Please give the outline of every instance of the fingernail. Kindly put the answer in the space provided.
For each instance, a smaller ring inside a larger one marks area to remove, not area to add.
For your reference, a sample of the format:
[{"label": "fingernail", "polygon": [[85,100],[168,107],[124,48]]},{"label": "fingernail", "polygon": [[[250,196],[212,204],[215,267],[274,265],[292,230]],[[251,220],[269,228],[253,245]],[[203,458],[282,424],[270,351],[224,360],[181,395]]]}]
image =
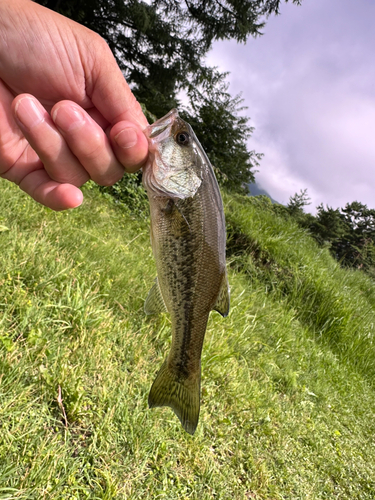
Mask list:
[{"label": "fingernail", "polygon": [[42,106],[37,102],[33,99],[29,97],[22,97],[16,104],[15,109],[15,113],[17,118],[25,128],[30,129],[34,127],[40,123],[44,121],[45,114],[46,112]]},{"label": "fingernail", "polygon": [[114,139],[118,146],[124,149],[127,149],[132,147],[136,145],[138,139],[137,138],[137,133],[135,129],[131,128],[126,128],[122,130],[114,137]]},{"label": "fingernail", "polygon": [[72,106],[69,107],[65,106],[61,106],[53,111],[52,118],[57,127],[64,131],[69,132],[73,130],[81,128],[84,123],[85,119],[84,115],[79,108]]}]

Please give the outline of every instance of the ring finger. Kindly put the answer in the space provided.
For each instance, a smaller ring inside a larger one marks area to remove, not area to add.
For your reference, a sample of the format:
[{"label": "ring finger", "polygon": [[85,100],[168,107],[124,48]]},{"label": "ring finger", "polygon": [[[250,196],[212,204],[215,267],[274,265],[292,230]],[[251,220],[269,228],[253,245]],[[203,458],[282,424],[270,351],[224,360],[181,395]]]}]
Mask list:
[{"label": "ring finger", "polygon": [[68,183],[77,186],[83,185],[90,177],[78,159],[73,153],[69,147],[61,134],[57,129],[48,113],[42,105],[33,96],[26,94],[21,94],[15,98],[12,105],[17,122],[29,143],[38,155],[50,177],[54,180],[61,183]]}]

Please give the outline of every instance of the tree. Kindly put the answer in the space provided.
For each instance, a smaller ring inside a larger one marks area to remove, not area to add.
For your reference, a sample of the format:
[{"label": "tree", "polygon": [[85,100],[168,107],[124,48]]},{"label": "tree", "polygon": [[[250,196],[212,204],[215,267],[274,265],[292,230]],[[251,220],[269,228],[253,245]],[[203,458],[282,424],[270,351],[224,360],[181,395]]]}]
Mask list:
[{"label": "tree", "polygon": [[289,198],[289,203],[285,206],[278,203],[275,203],[272,208],[275,214],[286,218],[291,217],[302,227],[308,229],[315,219],[313,215],[309,213],[304,213],[304,207],[310,205],[310,199],[307,193],[307,189],[303,189],[305,190],[300,190],[300,193],[296,193]]},{"label": "tree", "polygon": [[347,243],[345,250],[342,253],[343,262],[350,265],[366,269],[375,266],[375,210],[369,208],[360,202],[354,201],[341,209],[342,216],[344,217],[347,227],[350,228],[346,235]]},{"label": "tree", "polygon": [[303,207],[310,205],[311,203],[310,199],[307,193],[307,189],[303,189],[305,190],[300,190],[300,193],[295,193],[294,197],[290,196],[289,201],[287,208],[289,212],[292,216],[303,213]]},{"label": "tree", "polygon": [[328,206],[325,209],[322,203],[317,208],[317,214],[315,218],[309,226],[309,231],[319,244],[328,246],[333,257],[338,260],[344,265],[348,265],[345,256],[349,248],[350,248],[349,237],[351,230],[340,209],[334,209]]},{"label": "tree", "polygon": [[190,123],[211,161],[220,184],[231,190],[247,192],[247,186],[250,182],[254,182],[253,167],[258,165],[261,155],[247,149],[246,144],[253,130],[248,124],[248,120],[239,114],[247,108],[242,106],[242,100],[240,95],[233,97],[228,93],[228,85],[225,81],[225,75],[214,71],[205,77],[199,86],[190,85],[188,91],[192,109],[183,108],[182,117]]},{"label": "tree", "polygon": [[370,209],[365,205],[356,201],[349,203],[343,208],[334,209],[328,206],[318,205],[316,216],[302,212],[308,198],[306,189],[290,199],[289,205],[283,210],[294,218],[299,225],[308,229],[310,233],[321,246],[328,246],[331,253],[344,267],[351,267],[363,270],[375,277],[375,209]]},{"label": "tree", "polygon": [[[214,40],[234,39],[239,42],[245,42],[249,36],[259,36],[267,18],[272,14],[278,14],[281,0],[154,0],[147,3],[141,0],[37,0],[42,4],[78,22],[99,33],[108,43],[129,81],[140,87],[150,88],[154,84],[159,84],[161,78],[164,83],[172,80],[177,86],[192,81],[193,73],[204,71],[205,67],[202,58],[211,47]],[[296,4],[300,4],[300,0],[291,0]],[[166,92],[171,90],[169,85]],[[164,95],[164,86],[161,93]]]}]

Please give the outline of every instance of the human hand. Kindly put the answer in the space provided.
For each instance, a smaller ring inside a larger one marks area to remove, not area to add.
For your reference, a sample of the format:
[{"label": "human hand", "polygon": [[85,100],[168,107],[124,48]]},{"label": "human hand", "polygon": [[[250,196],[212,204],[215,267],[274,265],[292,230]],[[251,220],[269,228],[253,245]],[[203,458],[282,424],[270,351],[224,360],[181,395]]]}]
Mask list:
[{"label": "human hand", "polygon": [[121,178],[125,170],[131,173],[141,167],[146,158],[148,150],[147,141],[142,131],[147,123],[140,106],[131,92],[108,46],[100,36],[80,25],[29,0],[1,0],[0,5],[0,176],[16,183],[37,201],[55,210],[61,210],[75,207],[81,204],[83,196],[79,188],[90,178],[101,185],[111,185]]}]

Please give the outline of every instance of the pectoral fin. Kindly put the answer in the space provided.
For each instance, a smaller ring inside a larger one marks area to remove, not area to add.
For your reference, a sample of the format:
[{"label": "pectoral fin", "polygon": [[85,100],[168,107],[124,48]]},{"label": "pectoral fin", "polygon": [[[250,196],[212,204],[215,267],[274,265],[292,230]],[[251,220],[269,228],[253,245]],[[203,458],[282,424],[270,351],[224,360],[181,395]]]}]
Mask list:
[{"label": "pectoral fin", "polygon": [[220,290],[215,304],[213,309],[220,313],[224,318],[228,315],[230,307],[230,292],[228,280],[226,273],[223,279]]},{"label": "pectoral fin", "polygon": [[157,277],[155,282],[148,295],[145,301],[144,310],[147,315],[157,314],[161,312],[168,312],[160,289],[159,283]]}]

